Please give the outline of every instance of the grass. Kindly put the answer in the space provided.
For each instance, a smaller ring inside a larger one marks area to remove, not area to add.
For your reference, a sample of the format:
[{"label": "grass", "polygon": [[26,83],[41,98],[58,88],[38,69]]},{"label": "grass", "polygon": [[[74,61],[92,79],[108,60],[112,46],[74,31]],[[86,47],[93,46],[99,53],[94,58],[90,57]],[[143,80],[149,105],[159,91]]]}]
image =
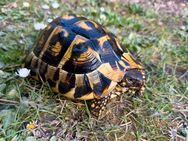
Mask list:
[{"label": "grass", "polygon": [[[188,89],[187,76],[181,77],[187,71],[188,65],[188,54],[187,25],[188,18],[182,18],[178,16],[172,18],[168,15],[161,15],[153,10],[148,8],[146,9],[140,5],[136,4],[108,3],[104,1],[82,0],[78,2],[73,2],[59,3],[60,7],[56,9],[51,6],[52,2],[47,0],[41,1],[35,1],[27,0],[30,4],[29,7],[23,7],[23,0],[17,0],[16,2],[9,0],[1,0],[0,5],[1,12],[0,15],[0,63],[3,66],[0,71],[0,99],[2,100],[0,104],[0,141],[11,140],[43,140],[46,138],[56,139],[56,136],[61,136],[62,139],[71,140],[92,140],[90,141],[107,140],[127,141],[134,140],[156,140],[160,141],[169,140],[176,137],[169,134],[175,129],[186,139],[187,128],[179,125],[181,121],[187,124],[187,101]],[[119,40],[130,50],[139,54],[141,60],[145,65],[147,73],[147,86],[143,96],[139,97],[131,98],[125,95],[112,101],[107,107],[106,116],[100,121],[87,116],[87,110],[84,104],[76,103],[55,97],[48,86],[39,84],[32,80],[19,78],[14,75],[15,70],[12,67],[22,64],[26,53],[28,49],[35,41],[39,32],[34,29],[34,23],[41,22],[47,23],[48,19],[51,19],[57,16],[65,14],[70,12],[80,14],[99,22],[105,26],[112,32],[117,35]],[[24,126],[29,122],[38,120],[38,130],[44,130],[42,135],[34,131],[28,131]],[[48,5],[49,9],[42,8],[44,4]]]}]

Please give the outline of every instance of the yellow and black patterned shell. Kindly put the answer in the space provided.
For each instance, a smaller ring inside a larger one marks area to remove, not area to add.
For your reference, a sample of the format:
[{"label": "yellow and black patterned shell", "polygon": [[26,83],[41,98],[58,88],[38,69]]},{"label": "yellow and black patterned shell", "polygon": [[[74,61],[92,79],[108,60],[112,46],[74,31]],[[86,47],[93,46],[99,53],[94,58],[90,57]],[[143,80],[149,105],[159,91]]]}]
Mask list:
[{"label": "yellow and black patterned shell", "polygon": [[88,100],[90,99],[103,97],[109,94],[119,82],[124,78],[125,72],[128,68],[143,68],[138,64],[137,64],[128,52],[123,50],[117,40],[115,36],[99,24],[84,17],[74,15],[70,14],[63,17],[59,17],[54,20],[42,31],[38,40],[34,45],[33,49],[27,57],[26,60],[25,66],[31,70],[31,75],[35,78],[43,81],[44,82],[48,82],[54,92],[62,94],[66,97],[74,99]]}]

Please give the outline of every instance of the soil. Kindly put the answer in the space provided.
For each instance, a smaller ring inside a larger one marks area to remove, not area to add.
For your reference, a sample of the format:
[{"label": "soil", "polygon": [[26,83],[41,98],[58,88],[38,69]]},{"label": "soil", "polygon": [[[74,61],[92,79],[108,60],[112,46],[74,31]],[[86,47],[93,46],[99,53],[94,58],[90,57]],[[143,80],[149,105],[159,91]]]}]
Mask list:
[{"label": "soil", "polygon": [[130,0],[132,1],[128,0],[106,0],[109,2],[117,2],[130,3],[134,3],[139,4],[146,8],[149,7],[162,14],[164,13],[166,14],[175,15],[177,14],[184,17],[184,16],[188,16],[188,0]]}]

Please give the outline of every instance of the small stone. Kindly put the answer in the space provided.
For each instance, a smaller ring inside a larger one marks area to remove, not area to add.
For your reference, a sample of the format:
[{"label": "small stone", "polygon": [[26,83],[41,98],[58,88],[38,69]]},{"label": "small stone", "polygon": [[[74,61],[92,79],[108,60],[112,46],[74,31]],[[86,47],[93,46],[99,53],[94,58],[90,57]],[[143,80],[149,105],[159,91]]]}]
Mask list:
[{"label": "small stone", "polygon": [[123,94],[125,92],[127,92],[128,88],[124,87],[122,89]]},{"label": "small stone", "polygon": [[35,23],[34,26],[35,31],[36,30],[40,30],[45,28],[47,26],[43,23]]},{"label": "small stone", "polygon": [[19,97],[19,95],[16,89],[14,88],[12,89],[7,93],[7,97],[13,99]]},{"label": "small stone", "polygon": [[57,141],[57,137],[56,136],[52,136],[50,139],[50,141]]},{"label": "small stone", "polygon": [[122,94],[119,92],[115,92],[115,94],[120,95]]},{"label": "small stone", "polygon": [[92,105],[91,103],[91,107],[94,108],[95,106],[94,102]]},{"label": "small stone", "polygon": [[106,20],[106,16],[103,14],[101,14],[100,17],[101,20],[105,21]]},{"label": "small stone", "polygon": [[4,67],[6,65],[4,63],[0,61],[0,69]]},{"label": "small stone", "polygon": [[50,18],[46,21],[49,23],[53,21],[54,20]]},{"label": "small stone", "polygon": [[41,6],[44,10],[48,10],[49,8],[50,7],[46,4],[45,4]]},{"label": "small stone", "polygon": [[23,7],[27,7],[26,8],[30,7],[30,4],[27,2],[23,2]]},{"label": "small stone", "polygon": [[33,136],[29,136],[24,140],[27,141],[36,141],[36,138]]},{"label": "small stone", "polygon": [[52,5],[53,8],[55,9],[59,8],[59,4],[57,2],[53,2]]},{"label": "small stone", "polygon": [[104,7],[102,7],[100,8],[101,12],[104,12],[105,11]]}]

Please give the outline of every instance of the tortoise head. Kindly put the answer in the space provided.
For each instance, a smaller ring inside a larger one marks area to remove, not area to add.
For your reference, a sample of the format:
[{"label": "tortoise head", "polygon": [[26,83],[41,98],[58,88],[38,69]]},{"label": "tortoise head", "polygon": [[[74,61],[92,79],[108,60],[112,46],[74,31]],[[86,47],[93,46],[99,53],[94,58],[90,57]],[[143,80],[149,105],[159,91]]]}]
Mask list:
[{"label": "tortoise head", "polygon": [[133,94],[134,95],[138,95],[142,94],[143,91],[145,87],[145,74],[144,69],[140,69],[136,68],[134,69],[132,69],[126,70],[124,77],[120,83],[120,87],[121,86],[126,89],[126,92],[129,93]]}]

